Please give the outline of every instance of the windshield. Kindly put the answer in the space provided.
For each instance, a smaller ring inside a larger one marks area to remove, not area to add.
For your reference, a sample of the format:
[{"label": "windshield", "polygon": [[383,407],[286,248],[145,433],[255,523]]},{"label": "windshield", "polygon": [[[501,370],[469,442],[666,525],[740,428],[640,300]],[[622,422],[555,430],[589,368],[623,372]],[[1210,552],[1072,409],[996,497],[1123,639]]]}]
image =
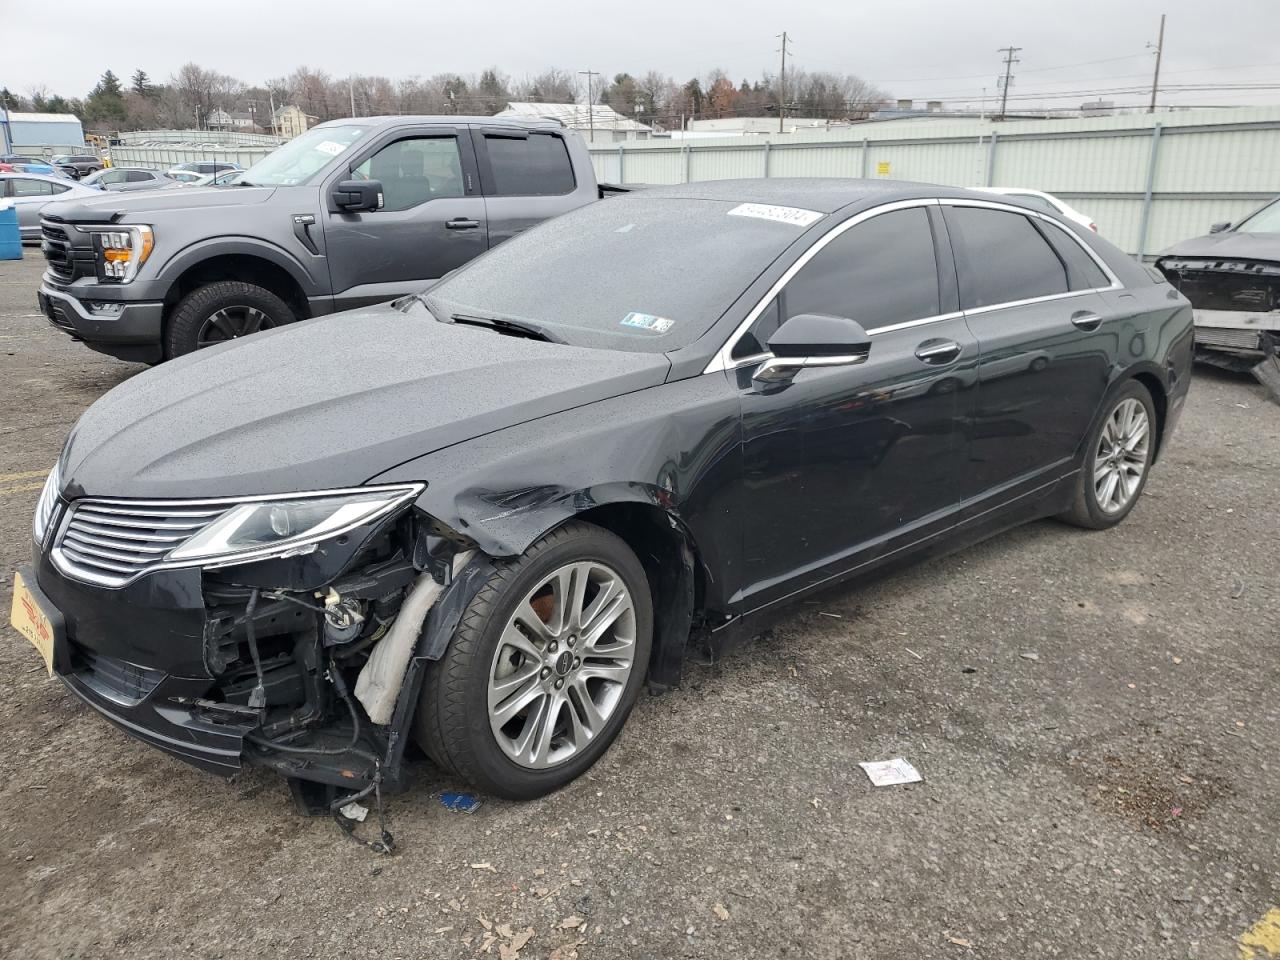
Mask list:
[{"label": "windshield", "polygon": [[1237,232],[1254,233],[1280,233],[1280,199],[1267,205],[1244,221],[1236,228]]},{"label": "windshield", "polygon": [[369,128],[361,126],[327,126],[313,129],[284,144],[245,171],[240,183],[277,186],[305,184],[336,157],[344,153],[359,139],[367,133]]},{"label": "windshield", "polygon": [[455,316],[523,321],[543,327],[555,337],[577,345],[641,352],[665,352],[691,344],[708,330],[769,264],[804,232],[803,227],[773,219],[729,213],[743,205],[723,201],[644,197],[643,193],[599,201],[555,219],[506,242],[430,289],[424,298],[436,317],[445,321]]}]

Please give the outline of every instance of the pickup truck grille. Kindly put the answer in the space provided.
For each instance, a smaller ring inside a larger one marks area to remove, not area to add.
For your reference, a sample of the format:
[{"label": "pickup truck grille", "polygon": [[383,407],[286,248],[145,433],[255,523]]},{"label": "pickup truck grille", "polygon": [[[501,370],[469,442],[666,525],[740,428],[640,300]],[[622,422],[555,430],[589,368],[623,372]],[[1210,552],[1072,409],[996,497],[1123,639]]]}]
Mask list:
[{"label": "pickup truck grille", "polygon": [[124,501],[81,500],[73,504],[69,521],[65,523],[54,544],[53,556],[61,570],[78,579],[106,586],[120,586],[160,564],[168,553],[181,545],[228,510],[228,505],[133,503]]},{"label": "pickup truck grille", "polygon": [[51,272],[61,279],[69,281],[74,278],[75,269],[72,257],[70,240],[65,229],[47,222],[42,222],[42,250]]}]

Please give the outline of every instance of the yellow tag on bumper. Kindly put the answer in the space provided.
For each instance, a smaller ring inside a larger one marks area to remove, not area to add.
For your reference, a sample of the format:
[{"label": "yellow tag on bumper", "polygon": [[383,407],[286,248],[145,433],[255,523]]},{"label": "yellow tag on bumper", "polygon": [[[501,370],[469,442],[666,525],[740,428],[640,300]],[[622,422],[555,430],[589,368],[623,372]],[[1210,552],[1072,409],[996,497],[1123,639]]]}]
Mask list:
[{"label": "yellow tag on bumper", "polygon": [[14,573],[14,591],[11,615],[11,622],[14,628],[34,645],[44,659],[48,672],[52,676],[52,668],[54,644],[54,629],[49,617],[41,610],[39,604],[26,586],[20,573]]}]

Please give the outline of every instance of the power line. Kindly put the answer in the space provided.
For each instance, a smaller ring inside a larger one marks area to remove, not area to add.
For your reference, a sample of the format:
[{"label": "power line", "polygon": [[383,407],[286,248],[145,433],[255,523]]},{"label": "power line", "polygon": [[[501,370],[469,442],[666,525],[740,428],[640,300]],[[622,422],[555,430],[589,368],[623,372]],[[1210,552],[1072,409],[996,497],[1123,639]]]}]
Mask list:
[{"label": "power line", "polygon": [[1014,55],[1023,48],[1010,46],[999,51],[1006,54],[1004,61],[1005,69],[1003,81],[1000,85],[1002,93],[999,120],[1004,120],[1009,92],[1009,88],[1012,82],[1012,64],[1021,62]]}]

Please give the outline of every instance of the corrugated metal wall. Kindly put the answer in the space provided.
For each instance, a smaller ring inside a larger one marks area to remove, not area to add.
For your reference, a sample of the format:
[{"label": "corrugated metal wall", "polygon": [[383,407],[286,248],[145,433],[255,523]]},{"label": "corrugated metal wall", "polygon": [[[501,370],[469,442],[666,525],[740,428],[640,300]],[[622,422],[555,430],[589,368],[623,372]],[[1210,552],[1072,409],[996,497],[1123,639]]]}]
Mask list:
[{"label": "corrugated metal wall", "polygon": [[115,146],[109,148],[113,165],[167,168],[182,162],[204,161],[233,162],[245,167],[249,167],[272,151],[275,147],[204,147],[200,148]]},{"label": "corrugated metal wall", "polygon": [[837,130],[679,141],[659,140],[590,148],[597,175],[604,182],[654,184],[734,178],[820,176],[889,178],[965,186],[1016,186],[1052,192],[1095,220],[1101,233],[1128,252],[1149,255],[1181,239],[1206,232],[1210,222],[1239,219],[1280,191],[1280,107],[1188,111],[1082,119],[995,123],[985,120],[902,120],[863,124]]}]

